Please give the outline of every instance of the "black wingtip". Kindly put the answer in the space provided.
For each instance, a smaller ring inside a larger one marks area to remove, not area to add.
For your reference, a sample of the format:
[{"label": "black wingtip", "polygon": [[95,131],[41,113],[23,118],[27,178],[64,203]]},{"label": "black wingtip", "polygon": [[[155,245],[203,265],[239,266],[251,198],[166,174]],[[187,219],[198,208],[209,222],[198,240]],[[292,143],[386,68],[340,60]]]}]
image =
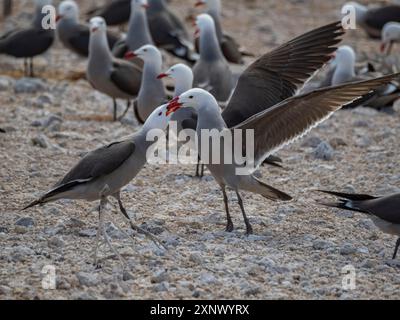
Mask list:
[{"label": "black wingtip", "polygon": [[31,203],[27,206],[20,210],[23,211],[27,210],[38,205],[41,205],[42,204],[42,200],[38,199],[40,200],[36,200]]}]

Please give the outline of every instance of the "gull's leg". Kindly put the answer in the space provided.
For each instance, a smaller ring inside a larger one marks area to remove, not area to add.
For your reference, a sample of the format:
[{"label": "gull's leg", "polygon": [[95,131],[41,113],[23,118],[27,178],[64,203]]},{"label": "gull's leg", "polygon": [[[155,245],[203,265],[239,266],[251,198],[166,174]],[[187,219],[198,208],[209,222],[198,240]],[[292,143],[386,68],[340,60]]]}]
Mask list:
[{"label": "gull's leg", "polygon": [[228,197],[226,191],[226,187],[224,186],[223,185],[222,189],[224,200],[225,208],[227,216],[227,223],[226,232],[233,232],[234,228],[234,227],[230,213],[229,208],[229,202]]},{"label": "gull's leg", "polygon": [[120,210],[123,215],[129,223],[132,230],[133,230],[144,235],[157,245],[158,247],[162,247],[166,250],[168,250],[166,246],[163,244],[161,240],[160,240],[149,232],[141,228],[133,223],[126,210],[124,207],[120,197],[120,194],[118,194],[114,196],[117,200],[119,205]]},{"label": "gull's leg", "polygon": [[393,260],[395,260],[397,256],[398,251],[400,247],[400,237],[397,241],[394,254],[393,256]]},{"label": "gull's leg", "polygon": [[119,253],[112,244],[107,234],[105,225],[104,223],[104,210],[107,203],[107,198],[104,196],[103,195],[101,200],[100,207],[100,216],[101,214],[100,220],[102,220],[103,221],[102,225],[102,229],[101,231],[103,235],[104,239],[106,243],[110,249],[114,254],[114,255],[118,257],[124,269],[127,264],[125,259]]},{"label": "gull's leg", "polygon": [[205,165],[201,163],[201,159],[199,155],[198,162],[196,168],[196,177],[201,178],[205,177],[204,176],[204,173]]},{"label": "gull's leg", "polygon": [[30,71],[29,76],[33,78],[34,76],[34,69],[33,62],[33,58],[31,58],[29,59],[30,63]]},{"label": "gull's leg", "polygon": [[100,204],[99,209],[99,220],[97,232],[96,237],[96,241],[94,253],[94,265],[96,268],[100,268],[98,261],[98,253],[100,246],[101,240],[100,242],[101,233],[101,229],[102,231],[104,221],[103,220],[103,216],[101,213],[102,207]]},{"label": "gull's leg", "polygon": [[123,120],[128,112],[131,106],[131,101],[129,100],[127,100],[127,106],[125,110],[122,115],[118,118],[119,121]]},{"label": "gull's leg", "polygon": [[243,215],[244,221],[246,225],[246,234],[249,235],[253,234],[253,230],[248,218],[247,217],[244,206],[242,198],[239,192],[237,191],[236,191],[238,199],[239,204]]},{"label": "gull's leg", "polygon": [[24,75],[27,76],[28,76],[29,71],[28,70],[28,60],[26,57],[24,60]]},{"label": "gull's leg", "polygon": [[113,121],[117,121],[117,100],[115,99],[113,99]]}]

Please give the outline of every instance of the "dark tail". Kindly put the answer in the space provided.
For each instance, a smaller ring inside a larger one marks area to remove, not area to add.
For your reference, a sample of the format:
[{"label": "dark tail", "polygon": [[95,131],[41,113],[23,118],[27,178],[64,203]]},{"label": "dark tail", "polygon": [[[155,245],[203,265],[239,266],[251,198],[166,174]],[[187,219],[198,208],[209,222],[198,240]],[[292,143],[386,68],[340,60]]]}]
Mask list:
[{"label": "dark tail", "polygon": [[254,180],[256,183],[253,190],[248,190],[248,191],[257,193],[270,200],[277,201],[277,200],[284,201],[289,201],[293,200],[293,198],[287,194],[268,185],[259,180],[254,177]]},{"label": "dark tail", "polygon": [[284,167],[280,164],[283,163],[282,159],[276,156],[271,155],[271,156],[266,159],[263,164],[264,165],[269,165],[280,168],[282,168]]},{"label": "dark tail", "polygon": [[38,205],[43,205],[45,202],[44,203],[42,199],[38,199],[40,200],[36,200],[31,203],[20,211],[24,211],[28,209],[29,209]]},{"label": "dark tail", "polygon": [[354,194],[350,194],[321,190],[316,191],[331,195],[341,198],[336,202],[327,202],[317,201],[318,204],[328,207],[335,208],[362,213],[368,214],[369,213],[357,207],[357,202],[371,200],[373,200],[377,198],[369,195]]}]

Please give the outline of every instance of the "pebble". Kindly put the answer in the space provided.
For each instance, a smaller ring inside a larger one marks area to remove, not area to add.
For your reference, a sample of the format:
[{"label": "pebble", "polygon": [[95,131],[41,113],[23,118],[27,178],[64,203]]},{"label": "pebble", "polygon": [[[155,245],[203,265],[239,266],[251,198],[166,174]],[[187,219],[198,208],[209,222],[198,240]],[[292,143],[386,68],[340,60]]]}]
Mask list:
[{"label": "pebble", "polygon": [[49,147],[49,143],[47,137],[43,134],[41,134],[31,139],[33,145],[41,148],[46,149]]},{"label": "pebble", "polygon": [[0,233],[8,234],[7,233],[9,232],[8,228],[4,227],[0,227]]},{"label": "pebble", "polygon": [[313,242],[313,246],[314,250],[325,250],[331,247],[333,247],[333,243],[328,241],[322,240],[317,240]]},{"label": "pebble", "polygon": [[19,219],[15,222],[15,225],[25,227],[27,228],[32,227],[35,225],[35,222],[33,218],[29,217],[23,217]]},{"label": "pebble", "polygon": [[314,157],[317,159],[328,161],[330,161],[333,159],[334,155],[334,150],[330,144],[326,142],[321,142],[315,149],[313,152]]},{"label": "pebble", "polygon": [[156,271],[151,278],[151,283],[155,284],[156,283],[161,283],[165,281],[169,281],[169,276],[167,272],[168,271],[162,270],[158,270],[160,271]]},{"label": "pebble", "polygon": [[53,237],[48,240],[48,245],[51,247],[59,248],[63,248],[65,245],[65,243],[61,238],[53,236]]},{"label": "pebble", "polygon": [[1,76],[0,79],[0,93],[1,91],[5,91],[7,90],[14,85],[14,82],[15,80],[9,77],[3,76]]},{"label": "pebble", "polygon": [[304,148],[311,148],[315,149],[316,148],[323,142],[321,138],[315,136],[311,136],[311,137],[306,138],[304,142],[303,142],[301,146]]},{"label": "pebble", "polygon": [[153,291],[159,293],[164,292],[168,292],[170,286],[168,282],[163,282],[158,284],[153,287]]},{"label": "pebble", "polygon": [[357,249],[351,244],[347,243],[347,244],[342,245],[339,251],[341,255],[352,255],[356,253],[357,251]]},{"label": "pebble", "polygon": [[32,94],[41,91],[45,90],[47,86],[46,85],[42,80],[34,78],[22,78],[18,80],[17,80],[14,85],[14,91],[16,94],[25,93],[30,93]]},{"label": "pebble", "polygon": [[84,229],[86,230],[82,230],[79,232],[79,236],[82,237],[92,238],[96,237],[97,233],[97,230],[95,229]]},{"label": "pebble", "polygon": [[21,246],[23,245],[19,246],[18,246],[12,249],[11,256],[12,261],[19,262],[27,261],[31,256],[35,255],[35,252],[31,249],[25,246]]},{"label": "pebble", "polygon": [[98,285],[100,282],[98,278],[100,278],[95,274],[93,274],[84,272],[80,272],[76,274],[76,276],[81,286],[89,287],[93,287]]},{"label": "pebble", "polygon": [[199,265],[202,265],[204,261],[204,260],[200,254],[198,253],[192,253],[189,258],[189,261]]},{"label": "pebble", "polygon": [[199,278],[200,282],[204,285],[210,285],[218,283],[217,282],[217,278],[216,280],[215,276],[210,273],[208,273],[204,272],[200,274]]}]

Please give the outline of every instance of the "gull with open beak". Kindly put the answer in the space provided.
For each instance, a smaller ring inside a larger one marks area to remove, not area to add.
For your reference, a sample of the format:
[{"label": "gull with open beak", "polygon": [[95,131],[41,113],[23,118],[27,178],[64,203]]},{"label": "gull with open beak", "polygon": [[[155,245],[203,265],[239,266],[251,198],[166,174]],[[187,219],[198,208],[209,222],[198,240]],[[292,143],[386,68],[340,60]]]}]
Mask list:
[{"label": "gull with open beak", "polygon": [[118,120],[117,113],[117,99],[122,99],[127,100],[127,110],[130,106],[130,101],[134,99],[138,94],[141,86],[142,70],[141,68],[124,60],[113,57],[107,43],[106,29],[107,29],[104,19],[100,17],[91,18],[90,54],[87,69],[87,77],[92,86],[97,90],[109,96],[113,99],[113,106],[114,110],[113,115],[114,121]]},{"label": "gull with open beak", "polygon": [[[268,156],[306,134],[319,124],[327,119],[344,105],[350,103],[398,77],[398,74],[372,80],[317,90],[308,94],[292,97],[278,103],[273,107],[259,113],[230,129],[227,126],[222,116],[216,99],[209,93],[201,89],[192,89],[171,101],[168,107],[174,110],[178,107],[188,107],[193,108],[198,112],[197,132],[199,153],[222,190],[228,222],[226,230],[230,232],[234,229],[229,210],[226,188],[231,188],[236,192],[246,226],[247,234],[253,234],[253,229],[247,217],[240,192],[245,191],[259,194],[268,199],[275,201],[288,201],[292,199],[290,196],[260,181],[254,176],[254,172]],[[246,157],[248,149],[246,143],[238,146],[239,142],[232,138],[231,144],[224,145],[226,133],[233,137],[238,129],[244,137],[248,129],[254,134],[254,141],[248,141],[254,152],[254,159],[247,159],[245,164],[240,164],[235,156],[238,147]],[[204,135],[208,140],[204,145],[208,145],[208,149],[203,152],[203,132],[220,132],[220,137]],[[248,95],[248,103],[252,104],[251,91]],[[221,161],[213,161],[217,158]],[[206,153],[207,159],[203,158]]]},{"label": "gull with open beak", "polygon": [[42,205],[63,199],[94,201],[100,201],[99,214],[99,224],[96,244],[96,248],[93,253],[95,257],[95,266],[97,263],[100,235],[102,235],[107,244],[116,256],[117,255],[124,264],[124,260],[111,243],[106,232],[104,223],[105,213],[105,209],[109,197],[115,198],[118,202],[120,210],[133,230],[144,234],[161,246],[163,244],[149,233],[135,225],[133,223],[122,203],[120,193],[122,188],[135,178],[147,162],[146,156],[148,148],[155,142],[148,141],[147,134],[152,130],[166,130],[169,122],[174,112],[179,108],[175,107],[167,109],[167,105],[162,105],[153,112],[139,132],[123,140],[118,141],[88,153],[81,161],[69,171],[63,179],[59,182],[49,191],[26,207],[24,210],[31,208],[38,205]]}]

